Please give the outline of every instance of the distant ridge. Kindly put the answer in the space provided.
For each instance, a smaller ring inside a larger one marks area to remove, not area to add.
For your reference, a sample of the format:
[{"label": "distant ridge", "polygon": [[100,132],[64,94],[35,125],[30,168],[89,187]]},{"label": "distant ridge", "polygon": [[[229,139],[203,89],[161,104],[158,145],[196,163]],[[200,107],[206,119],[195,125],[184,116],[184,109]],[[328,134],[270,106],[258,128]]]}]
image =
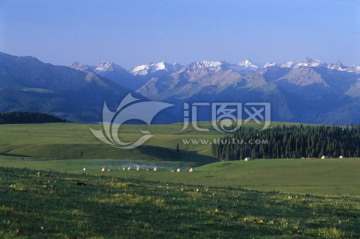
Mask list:
[{"label": "distant ridge", "polygon": [[[176,63],[172,64],[164,62],[146,64],[133,68],[133,71],[128,71],[113,62],[105,61],[95,66],[87,66],[77,62],[70,67],[53,65],[44,63],[33,57],[17,57],[0,52],[0,112],[18,111],[31,112],[41,112],[57,116],[75,122],[98,122],[102,120],[102,110],[105,101],[112,111],[116,109],[123,98],[130,93],[135,97],[142,100],[152,100],[170,103],[176,106],[164,114],[158,115],[168,123],[179,122],[183,121],[183,103],[200,102],[214,103],[219,102],[266,102],[271,104],[271,121],[278,121],[343,125],[360,123],[360,66],[345,66],[340,62],[330,64],[308,58],[301,62],[289,61],[285,63],[268,63],[263,66],[257,66],[248,59],[236,64],[217,60],[213,61],[205,60],[182,66]],[[196,120],[203,121],[211,120],[210,109],[206,108],[206,112],[199,113]]]}]

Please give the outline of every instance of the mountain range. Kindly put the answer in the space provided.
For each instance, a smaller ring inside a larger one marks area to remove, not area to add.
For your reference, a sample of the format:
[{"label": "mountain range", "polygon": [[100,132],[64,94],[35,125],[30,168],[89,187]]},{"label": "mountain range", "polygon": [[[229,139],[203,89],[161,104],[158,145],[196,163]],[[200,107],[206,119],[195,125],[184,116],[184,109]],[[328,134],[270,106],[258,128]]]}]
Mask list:
[{"label": "mountain range", "polygon": [[50,64],[46,64],[33,57],[20,57],[9,55],[4,53],[0,53],[0,112],[19,111],[39,112],[51,114],[71,121],[82,122],[88,122],[99,121],[101,118],[101,110],[105,100],[111,107],[116,107],[119,101],[119,97],[124,97],[129,91],[110,80],[91,72],[87,73],[64,66],[57,66]]},{"label": "mountain range", "polygon": [[[26,110],[53,114],[74,121],[97,121],[101,119],[102,106],[105,100],[114,108],[127,93],[131,92],[134,96],[172,103],[178,106],[168,117],[169,122],[181,121],[182,114],[181,107],[183,102],[270,102],[272,106],[272,120],[281,121],[292,121],[308,123],[345,124],[360,123],[360,66],[345,66],[340,62],[329,64],[308,58],[301,62],[269,63],[262,66],[257,66],[248,60],[234,64],[223,61],[202,61],[184,65],[163,62],[146,64],[134,67],[129,70],[109,61],[105,61],[96,66],[83,65],[77,61],[69,67],[46,64],[33,57],[17,57],[0,52],[0,111]],[[200,120],[210,120],[205,113]]]}]

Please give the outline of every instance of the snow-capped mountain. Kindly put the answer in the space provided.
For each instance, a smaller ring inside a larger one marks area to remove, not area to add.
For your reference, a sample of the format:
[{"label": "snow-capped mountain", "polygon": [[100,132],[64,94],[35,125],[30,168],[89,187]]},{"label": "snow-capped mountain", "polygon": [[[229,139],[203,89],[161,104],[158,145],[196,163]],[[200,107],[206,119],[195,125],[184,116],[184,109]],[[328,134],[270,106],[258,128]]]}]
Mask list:
[{"label": "snow-capped mountain", "polygon": [[328,68],[333,70],[344,71],[345,71],[347,67],[346,67],[339,61],[336,63],[334,63],[328,64]]},{"label": "snow-capped mountain", "polygon": [[73,63],[70,67],[80,71],[86,72],[87,73],[92,72],[106,78],[111,80],[121,86],[127,88],[131,90],[135,90],[137,89],[145,83],[144,80],[140,80],[132,79],[132,77],[127,70],[126,70],[120,66],[110,61],[104,61],[97,65],[88,66],[90,65],[84,65],[78,62]]},{"label": "snow-capped mountain", "polygon": [[360,66],[358,66],[354,65],[349,67],[344,65],[339,61],[338,61],[335,63],[330,63],[330,64],[322,62],[323,61],[318,60],[314,60],[310,58],[306,58],[305,60],[299,63],[295,64],[294,68],[299,67],[303,67],[322,68],[320,67],[326,68],[332,70],[347,72],[360,73]]},{"label": "snow-capped mountain", "polygon": [[[77,120],[91,120],[102,117],[99,111],[105,99],[115,105],[122,99],[125,94],[133,90],[147,99],[159,100],[179,105],[185,102],[270,102],[272,110],[272,119],[282,121],[293,121],[313,123],[332,123],[343,124],[360,123],[360,66],[345,66],[339,62],[332,64],[324,63],[318,60],[306,59],[299,63],[291,61],[284,63],[267,63],[263,67],[259,67],[247,60],[234,64],[223,61],[207,61],[195,62],[185,66],[162,62],[134,67],[130,72],[112,62],[105,61],[95,66],[89,66],[76,62],[69,67],[51,65],[43,63],[32,57],[16,57],[0,52],[0,72],[4,73],[0,77],[0,94],[1,104],[0,110],[26,110],[31,109],[40,110],[45,113],[53,113],[60,112],[65,118]],[[203,113],[203,120],[210,120]],[[179,117],[174,122],[181,120],[182,110]]]},{"label": "snow-capped mountain", "polygon": [[360,74],[360,66],[354,65],[351,66],[346,69],[346,71],[351,72],[357,73]]},{"label": "snow-capped mountain", "polygon": [[29,111],[42,112],[55,115],[73,121],[80,121],[93,122],[101,120],[101,108],[105,100],[109,106],[117,106],[119,98],[125,97],[130,91],[113,82],[92,72],[87,72],[87,67],[78,63],[72,65],[72,68],[64,66],[58,66],[42,62],[33,57],[19,57],[6,54],[0,52],[0,72],[2,72],[0,79],[1,90],[0,95],[1,102],[0,111]]},{"label": "snow-capped mountain", "polygon": [[266,63],[261,69],[246,59],[238,64],[233,64],[222,61],[203,61],[191,63],[179,71],[165,77],[154,77],[135,92],[151,99],[172,102],[191,100],[201,102],[224,102],[241,102],[249,100],[255,102],[264,100],[272,103],[273,117],[278,119],[324,123],[339,123],[360,121],[360,96],[357,92],[359,84],[358,66],[348,67],[338,64],[329,64],[308,58],[298,63],[291,61],[284,63]]},{"label": "snow-capped mountain", "polygon": [[75,62],[71,65],[70,66],[70,67],[79,71],[85,72],[89,72],[92,71],[91,67],[87,65],[84,65],[76,61],[77,62]]},{"label": "snow-capped mountain", "polygon": [[242,61],[237,64],[239,66],[240,66],[248,68],[257,69],[259,68],[247,59],[246,59]]},{"label": "snow-capped mountain", "polygon": [[204,70],[213,71],[219,71],[223,69],[229,64],[222,61],[211,61],[203,60],[205,61],[195,62],[188,65],[188,71],[200,71]]},{"label": "snow-capped mountain", "polygon": [[273,67],[278,65],[275,63],[266,63],[264,66],[264,68]]},{"label": "snow-capped mountain", "polygon": [[301,62],[296,64],[295,67],[295,68],[298,67],[326,67],[327,65],[328,64],[321,62],[323,61],[318,60],[314,60],[310,58],[306,58],[305,60]]},{"label": "snow-capped mountain", "polygon": [[326,68],[332,70],[347,72],[360,73],[360,66],[355,65],[348,67],[344,65],[339,61],[335,63],[325,63],[319,60],[314,60],[310,58],[304,58],[306,59],[300,62],[296,63],[292,61],[280,64],[274,63],[265,63],[264,68],[274,67],[287,68],[291,69],[304,67],[307,68]]},{"label": "snow-capped mountain", "polygon": [[246,59],[236,64],[230,66],[230,67],[232,70],[241,74],[247,74],[258,70],[260,68],[254,64],[247,59]]},{"label": "snow-capped mountain", "polygon": [[252,63],[248,60],[244,60],[237,64],[233,64],[223,61],[210,61],[204,60],[205,61],[191,63],[187,66],[188,70],[192,72],[201,71],[217,72],[222,71],[231,70],[238,73],[244,74],[258,70],[258,67]]},{"label": "snow-capped mountain", "polygon": [[88,66],[90,65],[84,65],[78,62],[74,62],[70,67],[84,72],[91,72],[91,71],[96,73],[99,74],[107,72],[118,72],[127,73],[127,70],[126,70],[120,66],[110,61],[104,61],[97,65]]},{"label": "snow-capped mountain", "polygon": [[157,62],[159,63],[154,63],[146,64],[134,67],[128,72],[132,75],[137,76],[144,76],[149,74],[160,73],[158,72],[166,73],[170,73],[170,74],[179,70],[184,67],[177,63],[172,64],[165,62]]},{"label": "snow-capped mountain", "polygon": [[[182,81],[192,79],[190,80],[202,79],[202,84],[211,84],[231,84],[236,77],[251,75],[252,73],[265,71],[267,79],[271,81],[277,79],[281,76],[286,74],[290,71],[292,82],[296,82],[301,85],[310,84],[323,81],[317,80],[313,77],[309,80],[302,79],[302,75],[312,74],[314,76],[314,72],[307,69],[328,69],[334,71],[355,73],[360,75],[360,66],[355,65],[350,67],[345,66],[340,62],[332,64],[328,64],[318,60],[314,60],[306,57],[303,61],[296,63],[289,61],[285,63],[267,63],[262,67],[258,67],[250,61],[246,59],[236,64],[218,60],[212,61],[207,60],[194,62],[185,66],[183,66],[177,63],[173,64],[162,62],[139,65],[134,67],[128,71],[113,62],[105,61],[98,65],[92,66],[84,65],[78,62],[71,65],[72,68],[85,72],[93,72],[99,75],[112,80],[121,86],[126,87],[132,90],[137,90],[141,88],[149,82],[158,82],[160,77],[164,82],[173,80],[172,74],[178,75],[176,77],[181,77]],[[226,78],[220,76],[226,73]],[[301,68],[306,70],[295,70]],[[149,85],[144,88],[149,89]],[[294,81],[293,77],[297,78]]]},{"label": "snow-capped mountain", "polygon": [[96,73],[107,72],[113,72],[115,71],[124,73],[128,71],[126,70],[120,66],[110,61],[104,61],[98,65],[92,67],[92,70],[96,72]]},{"label": "snow-capped mountain", "polygon": [[292,68],[294,65],[295,64],[291,61],[285,63],[283,63],[279,66],[282,68]]}]

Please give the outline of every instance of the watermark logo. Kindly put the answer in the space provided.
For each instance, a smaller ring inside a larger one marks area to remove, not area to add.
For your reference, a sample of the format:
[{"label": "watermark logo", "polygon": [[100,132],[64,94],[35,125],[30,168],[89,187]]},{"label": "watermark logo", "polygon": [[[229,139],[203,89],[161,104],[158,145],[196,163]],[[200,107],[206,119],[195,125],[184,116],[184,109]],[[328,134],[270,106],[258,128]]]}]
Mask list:
[{"label": "watermark logo", "polygon": [[243,105],[240,103],[214,103],[213,102],[211,111],[212,115],[212,125],[214,129],[220,132],[229,133],[233,132],[239,129],[241,125],[242,111],[241,106]]},{"label": "watermark logo", "polygon": [[221,144],[244,145],[264,145],[269,144],[269,140],[267,139],[251,139],[243,140],[245,139],[227,138],[216,138],[212,139],[198,138],[183,138],[181,142],[185,145],[217,145]]},{"label": "watermark logo", "polygon": [[252,102],[250,103],[245,103],[244,108],[245,113],[247,117],[246,118],[244,122],[246,123],[252,119],[255,123],[263,126],[262,129],[263,130],[267,129],[270,125],[271,119],[271,104],[266,102]]},{"label": "watermark logo", "polygon": [[[186,130],[190,124],[194,130],[201,132],[210,130],[207,128],[203,128],[198,125],[198,116],[200,109],[205,109],[211,112],[211,120],[212,128],[221,133],[230,133],[234,132],[240,128],[242,124],[251,121],[262,126],[262,130],[267,129],[270,124],[270,114],[271,112],[270,103],[256,102],[242,103],[232,102],[220,103],[191,103],[193,104],[184,103],[183,110],[184,114],[182,131]],[[102,123],[103,129],[99,130],[91,129],[92,133],[100,140],[105,143],[121,149],[133,149],[143,144],[154,136],[149,131],[140,129],[141,136],[137,140],[129,142],[122,141],[119,137],[119,128],[125,123],[132,120],[140,121],[150,125],[154,117],[163,110],[174,105],[168,103],[153,101],[147,101],[136,98],[129,93],[120,103],[116,111],[111,111],[105,102],[103,108]]]},{"label": "watermark logo", "polygon": [[144,101],[134,97],[129,93],[120,103],[116,111],[114,112],[110,111],[106,103],[104,103],[103,110],[103,120],[102,118],[103,129],[99,130],[91,129],[92,133],[100,140],[105,143],[113,146],[117,148],[126,149],[132,149],[137,147],[143,144],[153,136],[151,132],[139,129],[142,135],[136,141],[128,142],[123,142],[119,137],[119,129],[122,125],[128,121],[135,120],[140,121],[149,125],[155,116],[161,111],[169,107],[173,106],[172,104],[160,102],[152,101]]},{"label": "watermark logo", "polygon": [[188,103],[184,103],[184,123],[182,131],[186,130],[189,126],[191,124],[193,128],[197,131],[209,131],[209,128],[201,128],[198,124],[198,112],[201,107],[208,107],[211,111],[211,119],[212,127],[219,132],[226,133],[230,133],[234,132],[240,128],[243,122],[246,123],[252,121],[257,124],[262,125],[262,130],[266,129],[270,126],[271,116],[271,104],[266,102],[252,102],[246,103],[229,102],[225,103],[194,103],[190,105]]}]

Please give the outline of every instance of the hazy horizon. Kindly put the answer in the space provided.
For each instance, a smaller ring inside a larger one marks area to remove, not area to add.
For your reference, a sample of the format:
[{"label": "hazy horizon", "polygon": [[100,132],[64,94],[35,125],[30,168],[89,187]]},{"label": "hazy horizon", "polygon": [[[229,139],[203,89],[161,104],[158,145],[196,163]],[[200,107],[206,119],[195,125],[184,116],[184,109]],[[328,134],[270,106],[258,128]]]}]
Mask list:
[{"label": "hazy horizon", "polygon": [[165,61],[171,63],[177,62],[184,65],[197,61],[208,60],[219,60],[234,63],[247,59],[260,66],[268,62],[284,63],[291,60],[297,62],[307,57],[334,64],[338,59],[345,65],[360,65],[359,42],[359,20],[360,2],[351,0],[320,1],[287,1],[283,0],[261,1],[223,1],[217,0],[203,1],[167,1],[163,0],[151,1],[140,0],[136,1],[62,1],[51,1],[39,0],[34,3],[22,0],[0,2],[0,34],[0,51],[13,55],[33,56],[42,61],[58,65],[69,65],[76,61],[85,64],[94,65],[106,60],[110,60],[128,69],[135,66],[149,63]]}]

